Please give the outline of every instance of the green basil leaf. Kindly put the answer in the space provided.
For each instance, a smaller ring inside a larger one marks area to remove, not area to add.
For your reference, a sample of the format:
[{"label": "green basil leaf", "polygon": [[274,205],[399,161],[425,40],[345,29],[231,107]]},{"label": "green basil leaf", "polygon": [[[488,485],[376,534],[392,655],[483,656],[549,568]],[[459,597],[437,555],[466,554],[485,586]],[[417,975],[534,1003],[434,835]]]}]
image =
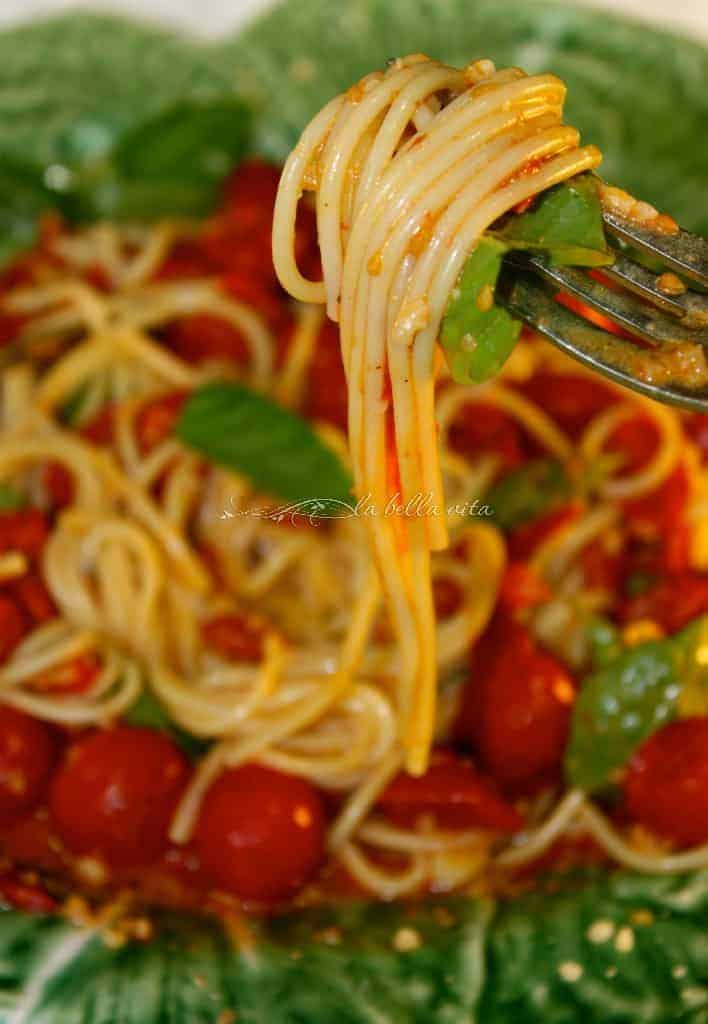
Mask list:
[{"label": "green basil leaf", "polygon": [[501,227],[491,233],[511,249],[545,251],[555,265],[601,266],[611,264],[613,259],[605,241],[601,206],[598,191],[598,179],[588,172],[570,179],[542,193],[529,211],[521,215],[509,214]]},{"label": "green basil leaf", "polygon": [[191,759],[195,760],[204,754],[210,745],[209,741],[194,736],[188,733],[175,724],[155,696],[149,690],[143,690],[137,700],[123,715],[123,720],[133,726],[148,728],[168,735]]},{"label": "green basil leaf", "polygon": [[596,616],[589,621],[586,627],[586,634],[590,650],[590,658],[592,665],[595,669],[603,668],[618,658],[623,653],[624,648],[619,630],[610,620],[601,616]]},{"label": "green basil leaf", "polygon": [[705,704],[708,693],[708,670],[696,653],[705,648],[708,637],[708,617],[700,617],[673,636],[640,644],[627,650],[584,681],[575,704],[565,762],[566,775],[572,784],[590,792],[600,789],[612,782],[640,744],[661,726],[682,713],[682,705],[688,698],[693,703],[699,695]]},{"label": "green basil leaf", "polygon": [[0,512],[5,511],[15,511],[24,507],[27,503],[25,497],[10,485],[0,481]]},{"label": "green basil leaf", "polygon": [[0,261],[4,261],[33,245],[37,236],[38,221],[41,215],[56,206],[55,197],[46,186],[41,168],[14,158],[3,156],[0,160]]},{"label": "green basil leaf", "polygon": [[504,476],[485,497],[485,502],[493,511],[493,522],[504,530],[510,530],[538,518],[569,499],[572,495],[572,485],[562,464],[556,460],[546,459],[533,459]]},{"label": "green basil leaf", "polygon": [[506,246],[493,238],[483,237],[468,259],[443,319],[440,339],[454,380],[460,383],[472,381],[481,382],[498,373],[511,352],[520,334],[522,324],[515,320],[503,309],[494,304],[493,295]]},{"label": "green basil leaf", "polygon": [[[312,428],[303,418],[239,383],[213,382],[195,391],[188,401],[177,424],[176,433],[181,440],[217,463],[246,475],[258,489],[290,502],[318,502],[352,506],[351,478],[337,455],[321,441]],[[309,510],[316,514],[314,505]]]},{"label": "green basil leaf", "polygon": [[180,101],[123,134],[111,149],[95,145],[96,156],[74,167],[67,163],[68,172],[61,197],[63,208],[72,221],[82,221],[101,218],[141,219],[181,215],[200,215],[209,212],[216,202],[219,185],[244,154],[250,130],[249,110],[235,97],[226,96],[204,101]]}]

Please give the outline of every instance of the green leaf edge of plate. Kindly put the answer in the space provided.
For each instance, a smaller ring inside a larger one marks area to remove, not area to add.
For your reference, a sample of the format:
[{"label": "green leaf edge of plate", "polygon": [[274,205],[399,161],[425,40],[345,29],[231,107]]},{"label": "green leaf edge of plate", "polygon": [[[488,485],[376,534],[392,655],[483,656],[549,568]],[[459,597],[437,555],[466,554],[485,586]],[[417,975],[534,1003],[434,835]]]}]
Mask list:
[{"label": "green leaf edge of plate", "polygon": [[[252,948],[237,950],[214,921],[164,914],[155,943],[116,950],[61,920],[0,911],[0,1024],[199,1024],[236,1010],[238,1024],[340,1024],[416,1022],[511,1024],[708,1022],[708,872],[662,878],[621,874],[580,881],[562,893],[541,892],[495,907],[485,901],[463,900],[409,907],[367,904],[302,912],[259,926]],[[53,164],[106,146],[123,131],[180,98],[207,98],[235,89],[260,113],[254,149],[281,160],[304,123],[326,98],[390,56],[419,49],[456,64],[478,56],[560,74],[569,84],[567,118],[605,151],[604,176],[675,214],[689,228],[708,233],[708,132],[708,50],[699,44],[603,12],[518,0],[352,0],[335,6],[326,0],[291,0],[229,40],[202,44],[149,25],[101,15],[66,15],[0,32],[0,153]],[[403,953],[395,947],[416,942],[422,946]]]}]

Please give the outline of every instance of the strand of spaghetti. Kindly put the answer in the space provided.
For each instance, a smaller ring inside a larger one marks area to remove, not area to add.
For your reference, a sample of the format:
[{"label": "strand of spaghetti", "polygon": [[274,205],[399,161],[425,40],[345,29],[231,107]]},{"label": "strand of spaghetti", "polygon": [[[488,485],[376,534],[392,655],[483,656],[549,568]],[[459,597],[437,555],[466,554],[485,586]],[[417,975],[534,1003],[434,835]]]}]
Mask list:
[{"label": "strand of spaghetti", "polygon": [[[415,54],[369,76],[331,104],[309,125],[286,165],[276,208],[273,235],[274,261],[282,283],[303,298],[292,251],[297,202],[306,181],[316,187],[318,232],[328,315],[340,320],[342,349],[349,390],[349,439],[357,495],[369,494],[377,514],[370,520],[370,535],[397,634],[402,663],[397,692],[409,771],[424,771],[435,719],[435,627],[430,578],[430,551],[446,546],[447,537],[433,409],[436,339],[449,296],[470,251],[488,225],[520,201],[600,162],[595,148],[578,149],[578,132],[560,123],[565,86],[550,75],[528,78],[515,69],[500,73],[479,64],[463,73]],[[423,516],[388,519],[383,511],[398,490],[405,505],[430,494],[432,511]],[[522,173],[530,164],[538,169],[530,176]]]},{"label": "strand of spaghetti", "polygon": [[348,798],[329,830],[328,847],[332,850],[339,850],[348,842],[349,838],[356,830],[389,782],[399,770],[403,762],[403,753],[397,748],[379,763],[379,764]]},{"label": "strand of spaghetti", "polygon": [[[649,415],[656,425],[659,436],[658,446],[647,463],[635,472],[627,476],[613,477],[602,481],[599,494],[607,499],[617,501],[635,498],[652,491],[661,485],[676,465],[681,453],[682,435],[679,422],[671,412],[656,402],[645,400],[639,402],[641,408]],[[600,455],[604,445],[616,428],[637,414],[636,405],[625,403],[620,405],[613,405],[592,420],[580,440],[580,450],[588,461]]]},{"label": "strand of spaghetti", "polygon": [[398,871],[388,871],[377,865],[365,855],[359,846],[353,842],[347,840],[337,851],[338,858],[347,869],[349,873],[367,889],[377,894],[381,899],[392,900],[421,889],[426,877],[426,862],[421,856],[411,856],[409,867]]},{"label": "strand of spaghetti", "polygon": [[557,805],[552,814],[535,830],[517,835],[510,846],[499,854],[496,860],[499,865],[507,867],[516,867],[534,860],[546,851],[567,829],[578,816],[585,803],[585,795],[579,790],[570,790]]},{"label": "strand of spaghetti", "polygon": [[582,824],[612,858],[631,869],[645,873],[669,874],[703,868],[708,865],[708,845],[699,846],[683,852],[663,855],[645,854],[628,844],[600,811],[594,805],[586,804],[582,808],[580,818]]}]

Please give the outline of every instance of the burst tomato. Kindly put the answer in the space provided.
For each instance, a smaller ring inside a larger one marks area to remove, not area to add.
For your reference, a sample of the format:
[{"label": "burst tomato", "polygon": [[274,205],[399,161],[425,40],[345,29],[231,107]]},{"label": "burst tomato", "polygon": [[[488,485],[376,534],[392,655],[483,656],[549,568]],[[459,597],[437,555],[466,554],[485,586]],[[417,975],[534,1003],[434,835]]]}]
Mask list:
[{"label": "burst tomato", "polygon": [[530,791],[546,781],[557,779],[566,743],[575,689],[574,681],[560,661],[538,648],[528,631],[512,620],[499,615],[473,652],[471,681],[466,686],[457,726],[458,736],[471,744],[478,754],[483,768],[502,786],[514,791]]},{"label": "burst tomato", "polygon": [[625,801],[632,817],[657,833],[683,846],[708,842],[708,718],[696,717],[676,721],[666,725],[644,742],[629,763],[624,784]]},{"label": "burst tomato", "polygon": [[94,731],[76,741],[69,749],[51,786],[50,807],[53,821],[60,837],[68,849],[75,854],[96,856],[117,868],[151,863],[160,855],[166,846],[169,821],[189,775],[189,766],[181,751],[164,735],[148,729],[121,726],[110,729]]},{"label": "burst tomato", "polygon": [[322,800],[314,787],[304,780],[255,764],[249,764],[223,773],[209,789],[202,804],[195,835],[195,842],[203,868],[215,885],[245,900],[270,903],[292,896],[316,871],[325,855],[325,818]]},{"label": "burst tomato", "polygon": [[523,826],[523,820],[514,807],[501,797],[491,782],[480,775],[472,762],[448,750],[440,749],[433,751],[428,769],[423,776],[414,777],[402,772],[392,780],[379,797],[377,805],[391,821],[407,827],[413,825],[423,815],[432,817],[440,827],[453,829],[484,828],[502,832],[516,832]]},{"label": "burst tomato", "polygon": [[55,749],[52,734],[46,725],[24,713],[9,706],[0,706],[0,820],[4,823],[11,821],[37,804],[44,794],[54,759]]}]

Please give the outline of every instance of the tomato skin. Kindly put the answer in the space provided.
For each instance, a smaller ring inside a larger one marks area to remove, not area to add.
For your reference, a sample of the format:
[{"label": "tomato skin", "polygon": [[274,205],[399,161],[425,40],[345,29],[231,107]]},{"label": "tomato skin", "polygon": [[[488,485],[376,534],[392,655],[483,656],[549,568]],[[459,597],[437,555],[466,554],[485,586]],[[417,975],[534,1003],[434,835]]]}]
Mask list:
[{"label": "tomato skin", "polygon": [[506,833],[517,832],[523,825],[523,819],[516,809],[500,796],[492,783],[478,772],[472,761],[445,749],[437,749],[432,752],[430,763],[424,776],[414,777],[402,772],[391,781],[377,800],[377,805],[390,820],[405,827],[413,826],[418,818],[424,815],[432,816],[440,827],[452,829],[483,828]]},{"label": "tomato skin", "polygon": [[247,764],[223,773],[213,784],[204,798],[195,834],[195,843],[203,868],[214,884],[244,900],[270,904],[291,896],[314,875],[323,860],[325,849],[325,817],[323,803],[317,791],[306,781],[257,764]]},{"label": "tomato skin", "polygon": [[499,614],[472,653],[472,677],[465,690],[456,729],[458,737],[471,744],[480,759],[481,765],[502,788],[514,792],[532,792],[541,785],[558,778],[567,739],[571,712],[576,688],[572,677],[558,660],[538,648],[530,634],[524,627]]},{"label": "tomato skin", "polygon": [[494,454],[500,457],[505,470],[511,469],[519,465],[524,459],[525,452],[522,432],[512,417],[491,403],[479,402],[470,402],[462,407],[452,424],[449,434],[450,447],[458,453],[469,458],[485,454]]},{"label": "tomato skin", "polygon": [[632,818],[659,834],[683,846],[708,842],[708,718],[695,717],[678,720],[667,724],[647,739],[635,753],[628,766],[623,788],[626,805]]},{"label": "tomato skin", "polygon": [[25,618],[15,602],[8,596],[0,595],[0,663],[5,662],[27,631]]},{"label": "tomato skin", "polygon": [[597,377],[571,373],[554,373],[546,371],[535,374],[519,386],[519,391],[536,404],[557,423],[560,428],[572,438],[576,439],[582,434],[590,419],[618,400],[616,395],[604,384]]},{"label": "tomato skin", "polygon": [[37,804],[44,794],[55,757],[55,747],[53,735],[45,724],[14,708],[4,705],[0,709],[0,821],[4,824],[11,822]]},{"label": "tomato skin", "polygon": [[683,572],[664,577],[636,596],[626,600],[619,610],[619,618],[624,624],[643,619],[650,619],[662,627],[666,633],[671,634],[676,632],[697,616],[708,612],[708,575],[701,575],[691,572]]},{"label": "tomato skin", "polygon": [[38,509],[33,507],[14,511],[0,513],[0,552],[15,550],[19,551],[31,558],[39,555],[45,543],[49,533],[49,526],[46,516]]},{"label": "tomato skin", "polygon": [[708,414],[695,413],[684,416],[683,423],[684,432],[698,448],[701,456],[701,462],[708,460]]},{"label": "tomato skin", "polygon": [[650,546],[645,552],[645,560],[649,560],[657,571],[671,573],[684,571],[690,566],[691,529],[687,513],[691,492],[690,478],[684,465],[679,465],[658,488],[640,498],[626,502],[624,506],[629,530],[640,540]]},{"label": "tomato skin", "polygon": [[114,435],[115,417],[116,407],[115,403],[109,402],[104,405],[90,420],[81,426],[80,430],[81,436],[97,445],[107,445],[111,443]]},{"label": "tomato skin", "polygon": [[164,333],[165,339],[179,357],[192,364],[198,364],[211,360],[231,362],[241,365],[248,361],[249,350],[242,334],[227,321],[211,314],[189,314],[166,326]]},{"label": "tomato skin", "polygon": [[233,613],[213,617],[202,624],[201,633],[204,644],[233,661],[256,662],[260,660],[263,650],[264,629],[260,624],[241,614]]},{"label": "tomato skin", "polygon": [[173,432],[174,428],[189,395],[187,391],[178,390],[163,395],[144,404],[139,411],[136,418],[136,433],[141,452],[147,453],[167,438]]},{"label": "tomato skin", "polygon": [[128,726],[119,726],[111,729],[94,731],[76,741],[69,749],[52,783],[50,795],[51,814],[59,836],[72,854],[93,855],[118,868],[146,864],[156,860],[166,847],[169,821],[189,776],[189,765],[182,753],[168,738],[152,730]]},{"label": "tomato skin", "polygon": [[306,389],[303,406],[303,414],[310,419],[324,421],[346,432],[348,403],[346,379],[341,355],[338,326],[327,319],[321,329],[308,370]]}]

